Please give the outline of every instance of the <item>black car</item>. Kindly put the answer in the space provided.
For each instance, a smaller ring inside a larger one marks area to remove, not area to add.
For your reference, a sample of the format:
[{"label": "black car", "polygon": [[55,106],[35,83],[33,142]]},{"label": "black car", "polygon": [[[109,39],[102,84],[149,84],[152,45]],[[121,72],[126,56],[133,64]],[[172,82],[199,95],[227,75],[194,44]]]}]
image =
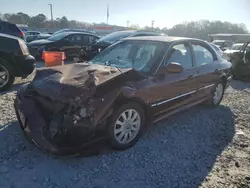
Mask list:
[{"label": "black car", "polygon": [[3,91],[11,87],[14,82],[15,78],[16,77],[20,77],[24,78],[26,77],[33,72],[35,65],[35,61],[34,57],[30,55],[27,47],[24,40],[22,40],[19,38],[9,35],[4,34],[0,34],[0,91]]},{"label": "black car", "polygon": [[65,32],[81,32],[88,33],[96,35],[96,32],[94,31],[82,29],[61,29],[61,30],[54,32],[53,35],[54,35]]},{"label": "black car", "polygon": [[158,36],[162,34],[154,32],[139,30],[126,30],[124,31],[120,31],[114,32],[105,36],[98,40],[97,41],[96,43],[91,43],[86,50],[86,53],[87,55],[85,60],[89,60],[93,58],[98,53],[107,47],[116,42],[124,38],[130,37],[145,36]]},{"label": "black car", "polygon": [[14,36],[18,37],[22,39],[25,39],[25,35],[23,31],[17,26],[14,24],[12,24],[8,22],[4,21],[0,21],[0,33],[8,34]]},{"label": "black car", "polygon": [[50,37],[46,39],[32,41],[32,42],[28,43],[29,51],[30,49],[31,54],[37,58],[41,58],[43,50],[44,51],[60,51],[65,52],[65,54],[67,58],[74,57],[79,54],[80,50],[91,43],[96,41],[100,38],[99,37],[95,35],[90,33],[78,32],[64,32],[57,34]]}]

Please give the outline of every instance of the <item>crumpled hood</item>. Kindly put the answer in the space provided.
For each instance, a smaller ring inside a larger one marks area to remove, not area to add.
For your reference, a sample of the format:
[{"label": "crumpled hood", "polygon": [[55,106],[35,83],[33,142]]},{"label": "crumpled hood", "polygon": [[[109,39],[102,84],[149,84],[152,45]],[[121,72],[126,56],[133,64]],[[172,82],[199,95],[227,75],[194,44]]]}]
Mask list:
[{"label": "crumpled hood", "polygon": [[[73,64],[58,66],[51,68],[44,68],[38,69],[35,76],[33,80],[28,87],[30,91],[35,91],[38,95],[49,98],[53,100],[59,100],[66,103],[70,100],[74,100],[78,97],[80,97],[82,102],[86,101],[90,97],[95,93],[96,87],[118,76],[122,74],[117,68],[113,67],[83,63],[79,63],[77,64]],[[133,69],[122,69],[122,72],[125,73],[130,71]]]}]

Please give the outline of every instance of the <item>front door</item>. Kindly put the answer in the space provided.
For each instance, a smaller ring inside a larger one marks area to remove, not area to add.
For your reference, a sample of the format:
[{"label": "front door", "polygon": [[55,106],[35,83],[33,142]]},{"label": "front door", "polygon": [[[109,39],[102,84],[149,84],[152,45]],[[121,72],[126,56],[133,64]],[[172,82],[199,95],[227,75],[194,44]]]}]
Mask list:
[{"label": "front door", "polygon": [[164,69],[168,64],[173,63],[178,63],[182,65],[184,70],[180,73],[166,73],[160,74],[154,78],[154,85],[152,90],[155,94],[155,101],[152,101],[151,106],[154,113],[155,111],[155,115],[159,115],[167,112],[189,103],[193,102],[193,96],[195,93],[197,88],[195,79],[196,75],[196,70],[193,66],[193,60],[191,50],[189,43],[178,43],[171,48],[162,66],[159,70]]}]

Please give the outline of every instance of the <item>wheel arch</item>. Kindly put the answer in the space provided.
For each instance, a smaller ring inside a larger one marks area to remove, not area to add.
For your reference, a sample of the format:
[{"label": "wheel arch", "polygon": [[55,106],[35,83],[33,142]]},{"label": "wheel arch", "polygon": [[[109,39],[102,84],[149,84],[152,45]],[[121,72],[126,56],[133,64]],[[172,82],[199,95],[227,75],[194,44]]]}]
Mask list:
[{"label": "wheel arch", "polygon": [[224,73],[220,76],[220,80],[222,81],[224,88],[227,84],[227,77],[225,73]]},{"label": "wheel arch", "polygon": [[14,62],[11,57],[7,54],[2,52],[0,52],[0,62],[3,61],[7,62],[11,68],[11,70],[13,75],[16,75],[17,72],[15,63]]},{"label": "wheel arch", "polygon": [[118,107],[124,104],[132,102],[137,104],[141,106],[143,108],[144,112],[144,113],[146,120],[151,121],[152,119],[150,111],[150,107],[141,99],[137,97],[128,97],[124,95],[120,94],[116,99],[113,104],[113,109],[115,109],[120,108]]}]

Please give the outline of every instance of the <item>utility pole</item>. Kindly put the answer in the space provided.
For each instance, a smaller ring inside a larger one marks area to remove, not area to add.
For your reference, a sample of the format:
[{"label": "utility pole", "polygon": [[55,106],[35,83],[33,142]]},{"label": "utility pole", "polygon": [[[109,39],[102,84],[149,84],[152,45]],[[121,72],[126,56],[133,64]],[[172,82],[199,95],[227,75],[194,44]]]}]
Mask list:
[{"label": "utility pole", "polygon": [[154,27],[154,22],[155,22],[153,19],[151,25],[152,23],[151,27],[152,25],[152,31]]},{"label": "utility pole", "polygon": [[109,18],[109,4],[107,4],[107,24],[108,26]]},{"label": "utility pole", "polygon": [[50,7],[51,15],[52,27],[54,26],[53,17],[53,13],[52,4],[48,4]]},{"label": "utility pole", "polygon": [[127,29],[129,26],[129,21],[127,21]]}]

